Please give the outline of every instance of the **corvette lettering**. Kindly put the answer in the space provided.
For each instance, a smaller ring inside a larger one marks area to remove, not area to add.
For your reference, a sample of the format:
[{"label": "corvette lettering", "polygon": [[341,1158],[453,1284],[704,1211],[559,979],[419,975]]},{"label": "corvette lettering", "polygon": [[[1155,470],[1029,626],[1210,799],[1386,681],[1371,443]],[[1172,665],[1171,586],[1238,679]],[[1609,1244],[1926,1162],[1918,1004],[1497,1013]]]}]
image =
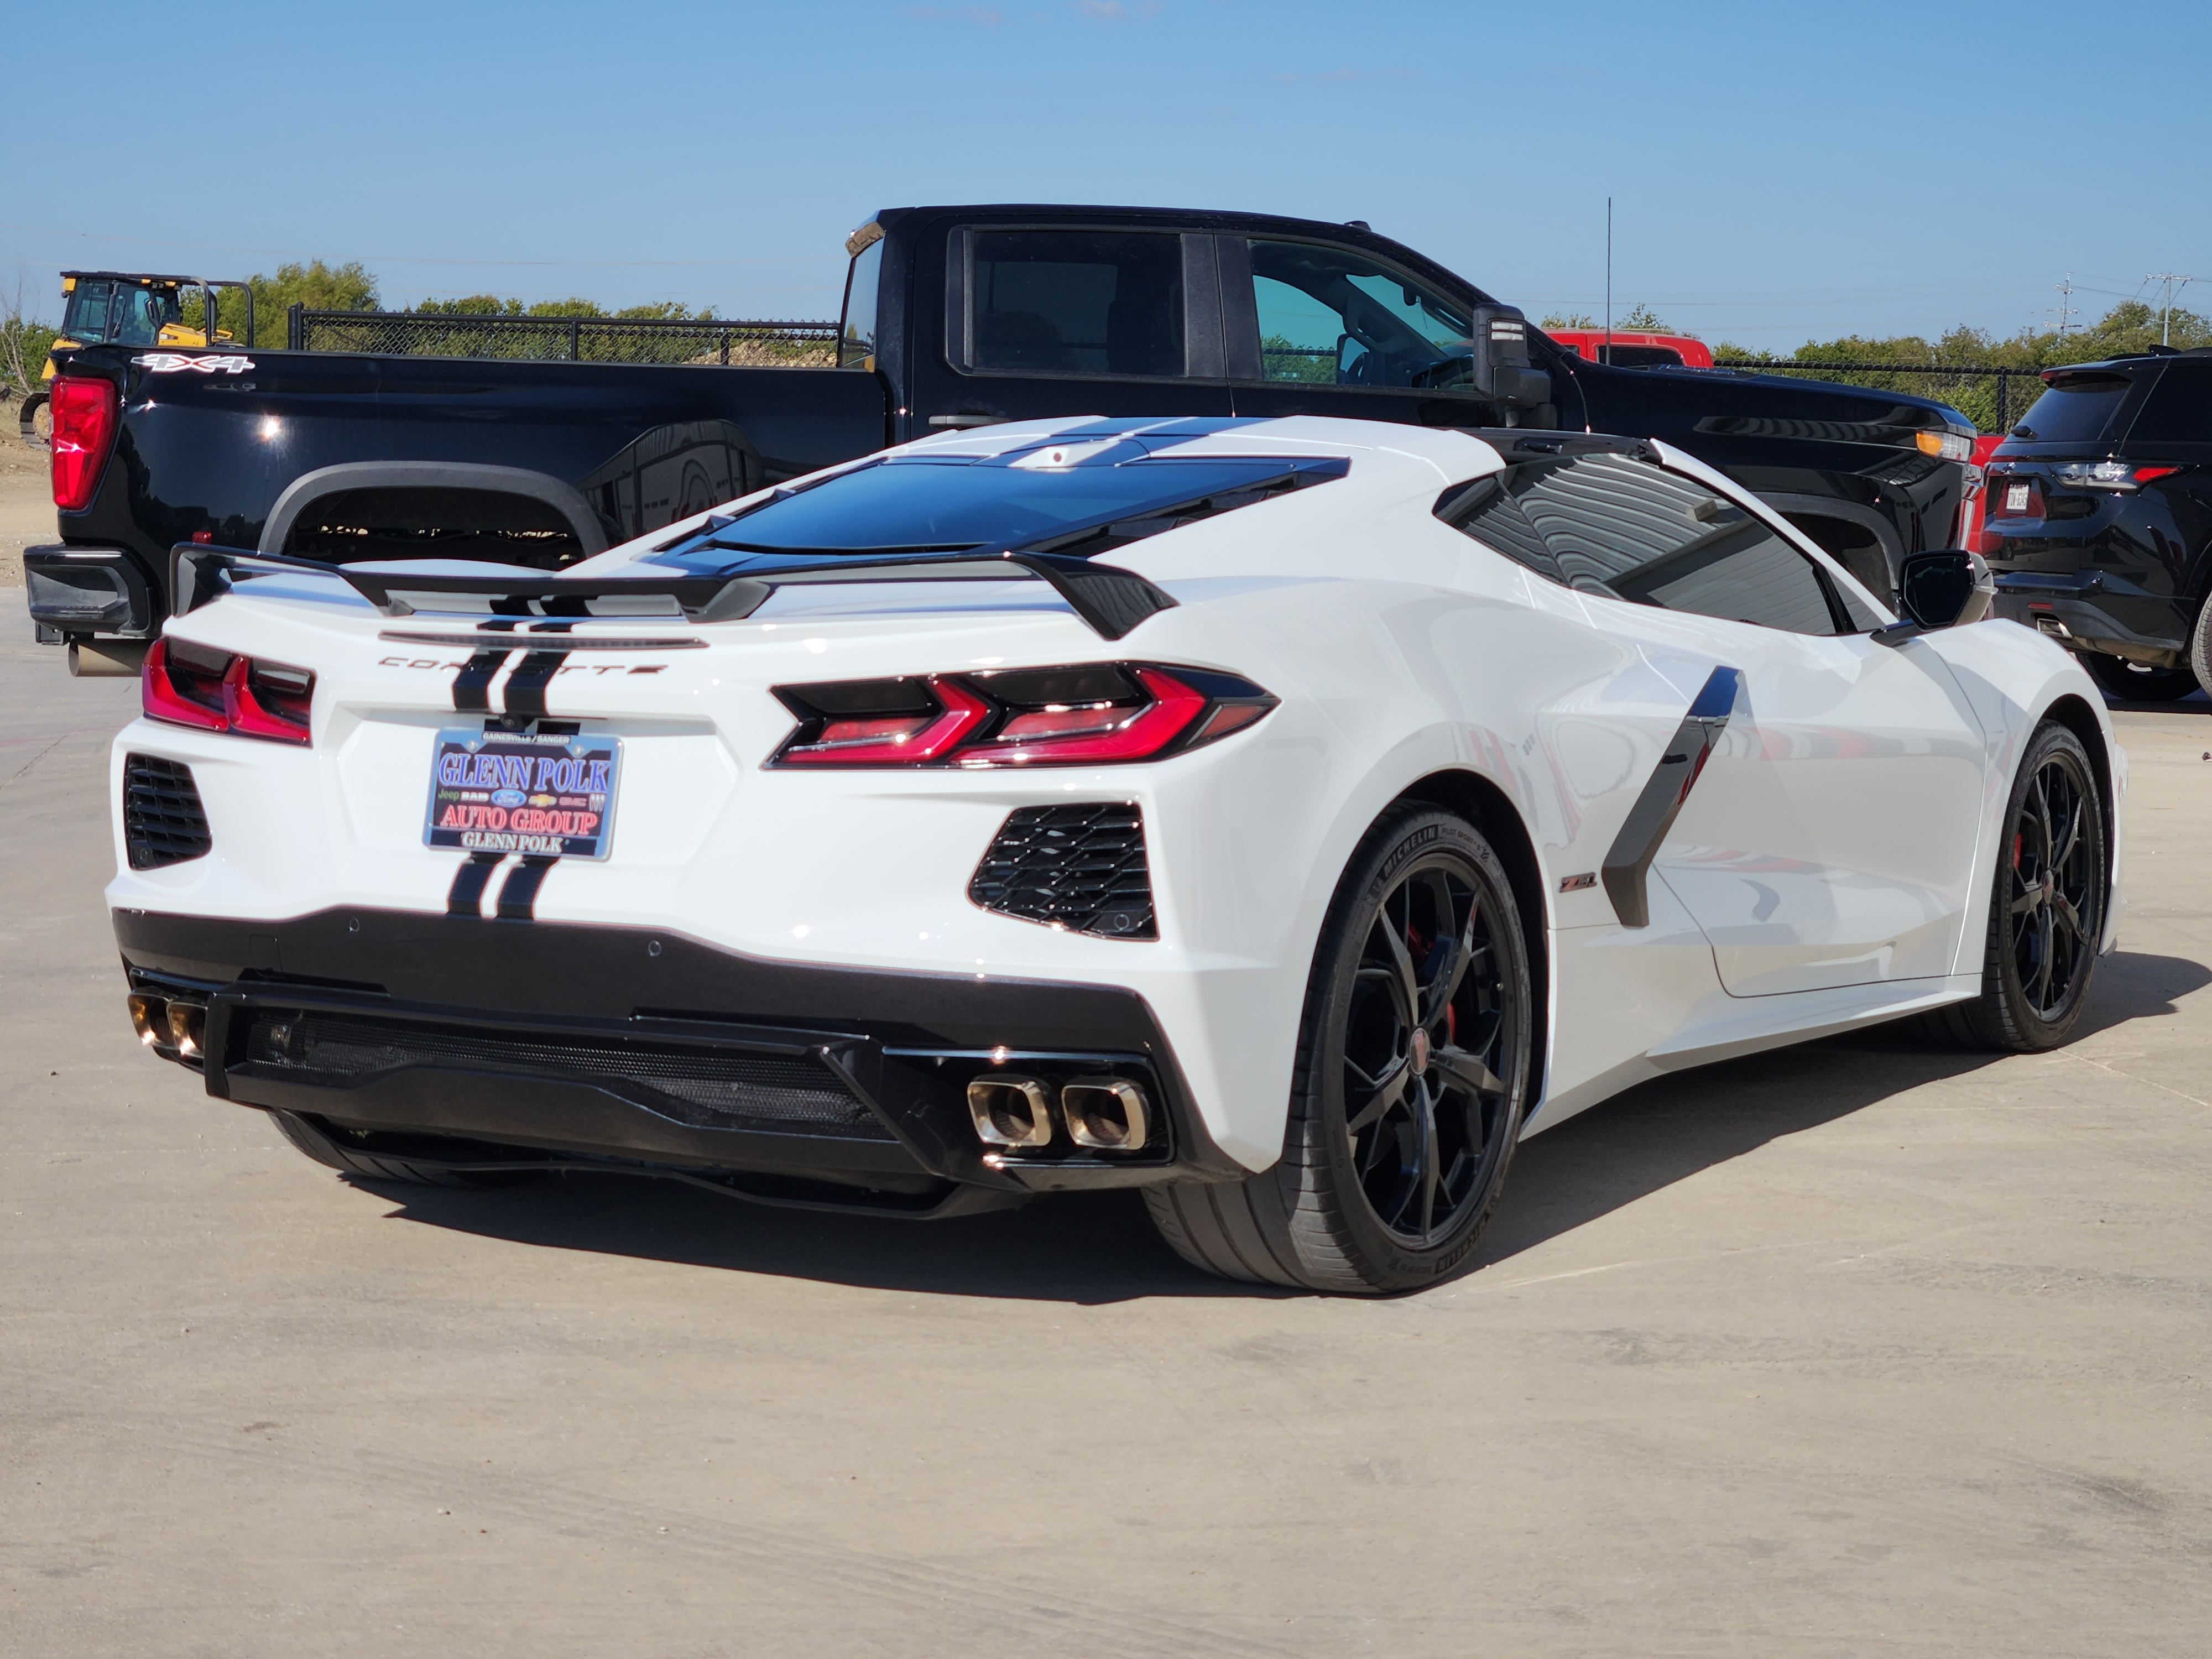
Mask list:
[{"label": "corvette lettering", "polygon": [[[603,676],[610,674],[650,675],[664,672],[668,665],[665,664],[627,665],[613,664],[566,664],[554,672],[563,675],[579,672]],[[379,660],[376,665],[415,670],[459,672],[468,667],[466,661],[442,661],[432,659],[411,659],[398,656],[388,656]]]}]

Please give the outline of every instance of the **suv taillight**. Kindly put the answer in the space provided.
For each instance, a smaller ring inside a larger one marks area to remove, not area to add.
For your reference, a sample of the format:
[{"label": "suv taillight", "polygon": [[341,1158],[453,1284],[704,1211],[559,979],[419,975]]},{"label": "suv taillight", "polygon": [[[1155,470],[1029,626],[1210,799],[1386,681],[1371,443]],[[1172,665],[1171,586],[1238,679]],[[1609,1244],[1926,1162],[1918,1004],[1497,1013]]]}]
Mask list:
[{"label": "suv taillight", "polygon": [[311,743],[310,716],[314,677],[311,672],[163,638],[149,647],[142,670],[142,705],[146,717],[167,723],[305,745]]},{"label": "suv taillight", "polygon": [[1104,664],[778,687],[774,693],[800,720],[769,765],[853,767],[942,765],[971,769],[1038,765],[1117,763],[1157,759],[1213,741],[1258,721],[1278,703],[1275,697],[1239,676],[1146,664]]},{"label": "suv taillight", "polygon": [[114,441],[118,422],[118,394],[114,386],[104,379],[64,375],[54,380],[50,395],[52,494],[58,509],[79,512],[88,506]]}]

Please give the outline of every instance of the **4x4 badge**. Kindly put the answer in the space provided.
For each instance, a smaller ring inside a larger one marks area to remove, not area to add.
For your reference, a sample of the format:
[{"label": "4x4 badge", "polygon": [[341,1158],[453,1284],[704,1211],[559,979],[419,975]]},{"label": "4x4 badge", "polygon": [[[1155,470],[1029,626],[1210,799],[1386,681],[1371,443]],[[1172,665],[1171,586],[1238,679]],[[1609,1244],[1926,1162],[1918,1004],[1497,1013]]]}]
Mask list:
[{"label": "4x4 badge", "polygon": [[190,356],[177,353],[156,352],[140,355],[130,360],[133,365],[145,368],[149,373],[162,374],[189,370],[206,374],[220,373],[234,374],[253,369],[253,359],[241,355],[222,355],[204,356]]}]

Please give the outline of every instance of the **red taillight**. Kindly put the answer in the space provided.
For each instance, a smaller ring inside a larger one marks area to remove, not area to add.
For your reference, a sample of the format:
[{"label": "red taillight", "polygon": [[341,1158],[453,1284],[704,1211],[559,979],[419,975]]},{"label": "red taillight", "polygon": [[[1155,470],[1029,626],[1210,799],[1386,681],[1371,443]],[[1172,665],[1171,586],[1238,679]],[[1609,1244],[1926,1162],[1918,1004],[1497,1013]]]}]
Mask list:
[{"label": "red taillight", "polygon": [[1203,694],[1163,670],[1139,666],[1131,671],[1150,701],[1136,704],[1109,703],[1086,708],[1048,708],[1012,714],[990,742],[975,745],[955,757],[957,764],[967,767],[1142,760],[1161,753],[1189,730],[1210,700]]},{"label": "red taillight", "polygon": [[777,757],[780,763],[854,765],[926,764],[940,759],[990,716],[990,708],[950,680],[932,683],[937,703],[935,710],[916,714],[897,713],[879,717],[828,719],[805,744],[790,745]]},{"label": "red taillight", "polygon": [[2174,465],[2153,465],[2138,467],[2133,470],[2132,477],[2135,483],[2140,484],[2173,474],[2183,469]]},{"label": "red taillight", "polygon": [[858,766],[948,764],[966,769],[1146,761],[1209,742],[1253,723],[1275,706],[1276,699],[1249,681],[1217,672],[1146,665],[1086,665],[1079,666],[870,682],[844,682],[776,688],[776,695],[802,721],[770,764]]},{"label": "red taillight", "polygon": [[54,380],[50,395],[52,492],[58,509],[79,512],[89,505],[113,442],[117,428],[118,396],[114,385],[103,379],[64,375]]},{"label": "red taillight", "polygon": [[309,719],[314,678],[308,671],[269,663],[163,638],[149,647],[142,672],[142,706],[147,718],[186,726],[305,745],[312,742]]},{"label": "red taillight", "polygon": [[[180,656],[173,665],[169,641],[163,639],[155,641],[143,661],[142,672],[142,706],[149,719],[215,731],[226,730],[228,723],[220,702],[222,670],[210,677],[198,663]],[[206,690],[211,679],[215,692],[211,699]]]}]

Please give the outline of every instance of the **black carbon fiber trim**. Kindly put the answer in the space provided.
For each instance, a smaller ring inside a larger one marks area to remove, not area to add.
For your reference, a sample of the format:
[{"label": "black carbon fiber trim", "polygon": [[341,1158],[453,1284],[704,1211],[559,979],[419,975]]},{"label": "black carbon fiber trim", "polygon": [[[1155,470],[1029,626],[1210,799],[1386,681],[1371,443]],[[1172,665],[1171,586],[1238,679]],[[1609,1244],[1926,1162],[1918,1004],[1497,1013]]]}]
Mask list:
[{"label": "black carbon fiber trim", "polygon": [[412,1068],[589,1080],[690,1127],[895,1141],[891,1130],[821,1057],[749,1053],[628,1037],[514,1032],[327,1011],[258,1006],[248,1015],[235,1072],[340,1091]]},{"label": "black carbon fiber trim", "polygon": [[1739,669],[1716,666],[1664,750],[1661,760],[1634,803],[1603,862],[1601,872],[1606,891],[1623,926],[1641,928],[1650,924],[1648,873],[1650,866],[1731,717],[1743,678]]}]

